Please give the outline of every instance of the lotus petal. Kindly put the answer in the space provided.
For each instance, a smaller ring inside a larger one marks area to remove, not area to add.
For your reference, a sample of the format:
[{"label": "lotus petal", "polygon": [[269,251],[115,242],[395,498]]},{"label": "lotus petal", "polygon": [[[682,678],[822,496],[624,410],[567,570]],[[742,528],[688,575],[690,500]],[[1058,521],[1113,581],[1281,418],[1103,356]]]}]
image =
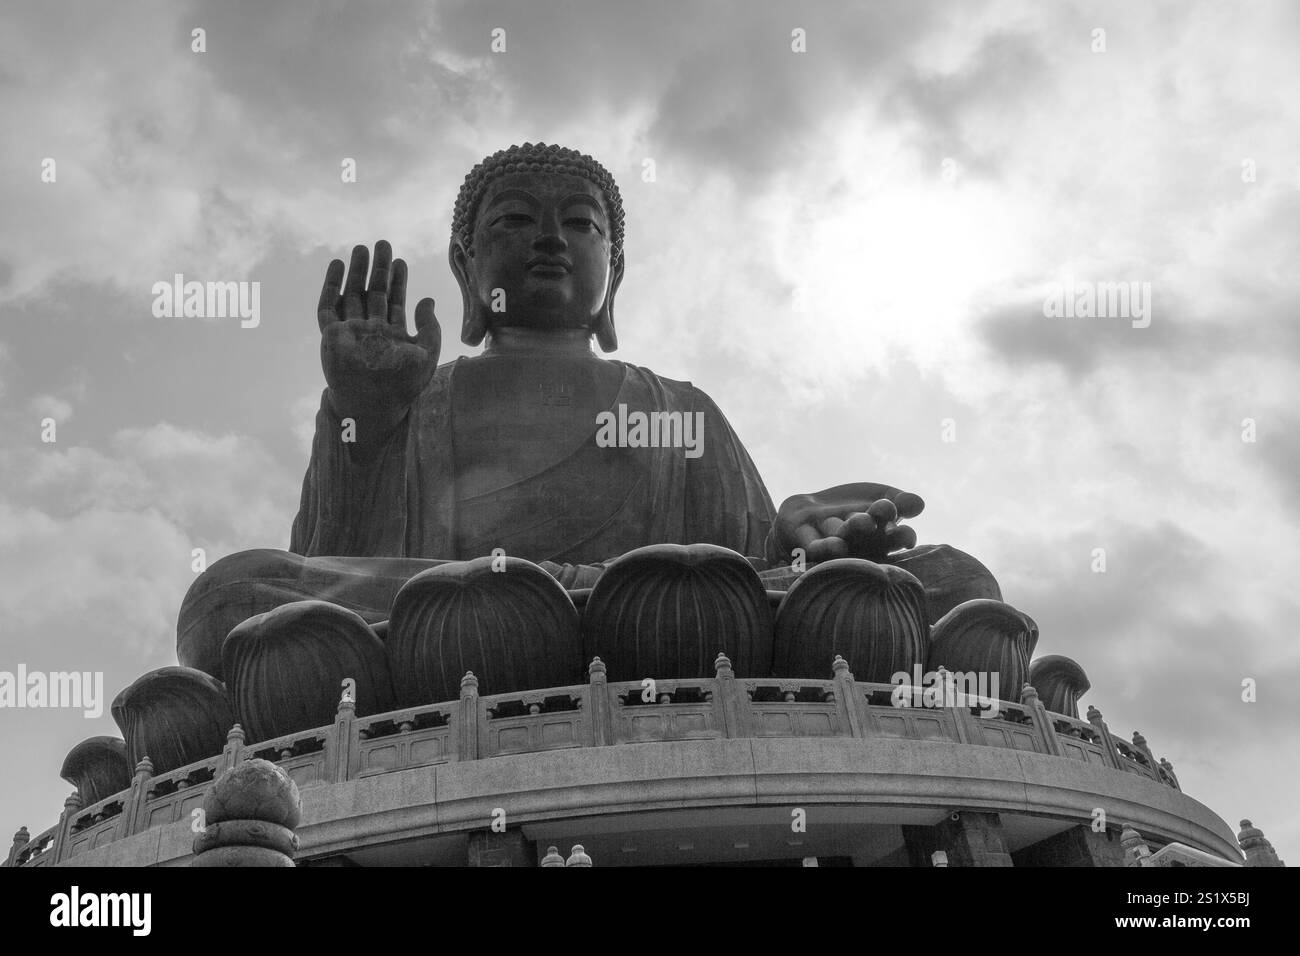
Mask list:
[{"label": "lotus petal", "polygon": [[564,588],[540,566],[521,558],[507,556],[444,564],[415,575],[400,590],[394,602],[385,643],[393,676],[398,708],[458,699],[462,676],[472,670],[486,693],[494,694],[578,683],[583,674],[578,613]]},{"label": "lotus petal", "polygon": [[95,736],[82,741],[67,754],[60,771],[60,776],[76,786],[83,807],[90,806],[130,787],[133,765],[129,763],[125,741],[120,738],[108,736]]},{"label": "lotus petal", "polygon": [[207,674],[192,668],[169,666],[146,673],[120,693],[111,705],[111,712],[125,739],[129,764],[134,768],[146,755],[150,758],[156,775],[220,754],[235,719],[222,684]]},{"label": "lotus petal", "polygon": [[772,646],[772,612],[760,579],[750,563],[742,555],[720,546],[661,544],[634,549],[611,562],[597,581],[583,613],[583,658],[602,657],[611,680],[692,678],[713,677],[715,657],[722,651],[730,658],[737,675],[766,676],[770,673]]},{"label": "lotus petal", "polygon": [[1052,712],[1079,718],[1078,701],[1090,688],[1090,683],[1082,667],[1072,659],[1058,655],[1050,655],[1033,660],[1029,666],[1028,682],[1033,685],[1046,709]]},{"label": "lotus petal", "polygon": [[362,716],[390,711],[396,706],[384,643],[357,613],[329,602],[312,600],[286,604],[243,621],[231,631],[222,647],[222,664],[237,717],[251,741],[261,741],[333,723],[346,678],[355,681],[356,714]]},{"label": "lotus petal", "polygon": [[923,587],[914,576],[900,568],[849,557],[821,563],[800,575],[787,593],[777,612],[774,675],[781,677],[821,677],[828,673],[837,654],[849,661],[857,680],[886,683],[898,671],[910,672],[924,657],[927,638],[926,599]]},{"label": "lotus petal", "polygon": [[960,604],[943,616],[932,628],[926,670],[936,670],[941,666],[952,672],[997,674],[999,699],[1018,703],[1021,691],[1029,676],[1029,661],[1038,640],[1038,627],[1029,616],[1006,603],[990,599],[975,599]]}]

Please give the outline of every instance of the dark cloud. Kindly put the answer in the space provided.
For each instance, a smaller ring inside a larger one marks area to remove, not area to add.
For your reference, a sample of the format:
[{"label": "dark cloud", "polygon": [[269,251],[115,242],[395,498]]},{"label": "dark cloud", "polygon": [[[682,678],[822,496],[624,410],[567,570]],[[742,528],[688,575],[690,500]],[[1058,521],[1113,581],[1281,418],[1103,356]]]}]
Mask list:
[{"label": "dark cloud", "polygon": [[942,157],[955,158],[966,176],[991,177],[998,173],[1003,149],[989,145],[1006,127],[992,120],[1021,112],[1028,101],[1045,99],[1055,92],[1059,76],[1043,53],[1038,38],[1023,33],[998,33],[986,36],[968,60],[952,73],[934,73],[909,63],[884,99],[884,116],[905,128],[917,151],[932,166]]},{"label": "dark cloud", "polygon": [[1224,322],[1188,321],[1179,304],[1169,302],[1158,284],[1153,284],[1151,322],[1146,328],[1133,327],[1133,319],[1118,317],[1045,317],[1042,297],[1024,298],[992,308],[976,320],[974,327],[978,339],[1008,366],[1018,369],[1040,364],[1057,366],[1075,380],[1099,368],[1122,364],[1168,365],[1186,370],[1228,350],[1238,350],[1243,346],[1235,324]]},{"label": "dark cloud", "polygon": [[[921,4],[886,3],[834,9],[813,7],[794,10],[768,5],[736,4],[736,15],[702,26],[710,42],[693,42],[659,101],[649,139],[705,167],[726,171],[745,187],[760,188],[773,173],[796,166],[817,165],[826,123],[861,121],[860,107],[877,105],[891,75],[929,27],[934,11]],[[797,27],[806,30],[807,53],[791,52],[791,30]]]},{"label": "dark cloud", "polygon": [[1262,466],[1275,484],[1281,498],[1295,515],[1300,515],[1300,415],[1295,414],[1294,410],[1286,409],[1257,417],[1256,422],[1257,431],[1255,444],[1251,447],[1256,450]]},{"label": "dark cloud", "polygon": [[[1248,557],[1226,562],[1217,549],[1168,521],[1140,527],[1109,526],[1101,519],[1095,530],[1073,533],[1058,540],[1022,536],[1014,551],[1018,561],[1005,569],[1004,597],[1037,620],[1042,631],[1037,654],[1064,654],[1077,660],[1089,675],[1093,688],[1084,701],[1099,707],[1116,730],[1142,729],[1161,753],[1171,745],[1187,750],[1194,740],[1207,745],[1267,726],[1276,732],[1300,731],[1300,712],[1276,695],[1248,706],[1241,699],[1241,680],[1247,677],[1276,686],[1300,668],[1295,662],[1277,659],[1271,635],[1259,622],[1276,616],[1275,608],[1255,606],[1244,586],[1254,571]],[[1091,566],[1094,547],[1106,550],[1106,572],[1094,573]]]}]

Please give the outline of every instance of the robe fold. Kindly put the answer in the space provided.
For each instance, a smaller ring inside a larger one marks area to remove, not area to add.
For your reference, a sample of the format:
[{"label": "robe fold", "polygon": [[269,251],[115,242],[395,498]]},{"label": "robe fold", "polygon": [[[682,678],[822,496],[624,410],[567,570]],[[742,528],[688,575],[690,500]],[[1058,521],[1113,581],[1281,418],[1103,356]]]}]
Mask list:
[{"label": "robe fold", "polygon": [[[321,599],[352,609],[373,625],[387,618],[397,592],[413,574],[447,560],[463,560],[490,555],[495,549],[539,563],[569,589],[592,587],[604,563],[644,544],[711,542],[750,557],[768,590],[786,590],[796,577],[788,566],[766,569],[765,546],[775,515],[770,497],[748,453],[713,400],[689,383],[663,379],[646,369],[616,361],[577,371],[540,361],[491,366],[480,357],[443,364],[409,412],[366,462],[357,460],[325,395],[316,419],[316,434],[288,551],[245,551],[217,561],[193,583],[182,604],[176,635],[179,661],[222,679],[221,646],[230,629],[247,618],[292,601]],[[973,558],[946,546],[928,546],[890,556],[925,585],[932,621],[958,602],[975,597],[1001,597],[991,574]],[[598,412],[619,416],[620,405],[632,411],[702,415],[702,455],[688,458],[684,447],[600,447]],[[592,368],[598,368],[598,387],[584,391],[577,383]]]},{"label": "robe fold", "polygon": [[607,410],[617,416],[620,404],[633,411],[703,414],[702,455],[688,459],[683,448],[599,448],[596,416],[573,415],[566,439],[540,451],[540,459],[526,478],[495,486],[485,479],[468,488],[456,449],[458,404],[465,400],[456,381],[464,358],[440,367],[430,385],[369,462],[355,462],[350,445],[341,441],[342,424],[323,401],[289,550],[300,555],[466,559],[491,554],[494,548],[538,562],[596,563],[651,543],[712,543],[760,557],[775,511],[753,461],[719,409],[707,395],[689,383],[663,379],[648,370],[621,362],[622,384]]}]

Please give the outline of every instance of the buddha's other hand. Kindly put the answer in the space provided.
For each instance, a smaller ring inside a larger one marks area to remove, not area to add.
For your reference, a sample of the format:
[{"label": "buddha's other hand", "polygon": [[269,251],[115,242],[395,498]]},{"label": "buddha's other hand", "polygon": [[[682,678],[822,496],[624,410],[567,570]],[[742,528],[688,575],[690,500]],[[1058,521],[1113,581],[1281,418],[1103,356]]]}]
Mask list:
[{"label": "buddha's other hand", "polygon": [[857,557],[879,562],[894,552],[915,547],[916,535],[912,528],[898,524],[898,519],[914,517],[924,509],[924,502],[919,496],[890,486],[871,483],[850,483],[812,494],[795,495],[785,500],[778,511],[773,530],[777,555],[783,561],[790,561],[796,548],[803,549],[807,562],[814,563],[844,557]]},{"label": "buddha's other hand", "polygon": [[344,287],[344,263],[336,258],[328,266],[318,307],[322,365],[333,409],[338,416],[356,418],[362,442],[379,436],[365,434],[368,425],[386,426],[403,415],[430,380],[438,365],[441,337],[432,298],[421,299],[415,310],[416,336],[407,335],[405,309],[407,266],[401,258],[393,262],[390,243],[378,241],[368,288],[366,282],[369,253],[364,245],[355,246]]}]

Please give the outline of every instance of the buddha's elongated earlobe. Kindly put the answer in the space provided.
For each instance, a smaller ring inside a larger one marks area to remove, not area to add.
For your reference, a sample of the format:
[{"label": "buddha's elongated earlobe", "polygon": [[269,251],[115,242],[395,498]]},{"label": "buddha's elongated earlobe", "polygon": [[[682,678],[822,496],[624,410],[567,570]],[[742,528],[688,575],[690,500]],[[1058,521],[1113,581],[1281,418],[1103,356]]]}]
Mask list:
[{"label": "buddha's elongated earlobe", "polygon": [[613,310],[615,297],[624,275],[624,258],[621,252],[611,268],[611,278],[609,290],[593,325],[592,329],[602,350],[607,353],[617,349],[617,340]]},{"label": "buddha's elongated earlobe", "polygon": [[488,329],[488,321],[486,313],[474,294],[474,285],[470,272],[470,257],[457,238],[453,238],[449,244],[449,263],[459,285],[462,297],[463,311],[461,341],[467,345],[476,346],[482,342]]}]

